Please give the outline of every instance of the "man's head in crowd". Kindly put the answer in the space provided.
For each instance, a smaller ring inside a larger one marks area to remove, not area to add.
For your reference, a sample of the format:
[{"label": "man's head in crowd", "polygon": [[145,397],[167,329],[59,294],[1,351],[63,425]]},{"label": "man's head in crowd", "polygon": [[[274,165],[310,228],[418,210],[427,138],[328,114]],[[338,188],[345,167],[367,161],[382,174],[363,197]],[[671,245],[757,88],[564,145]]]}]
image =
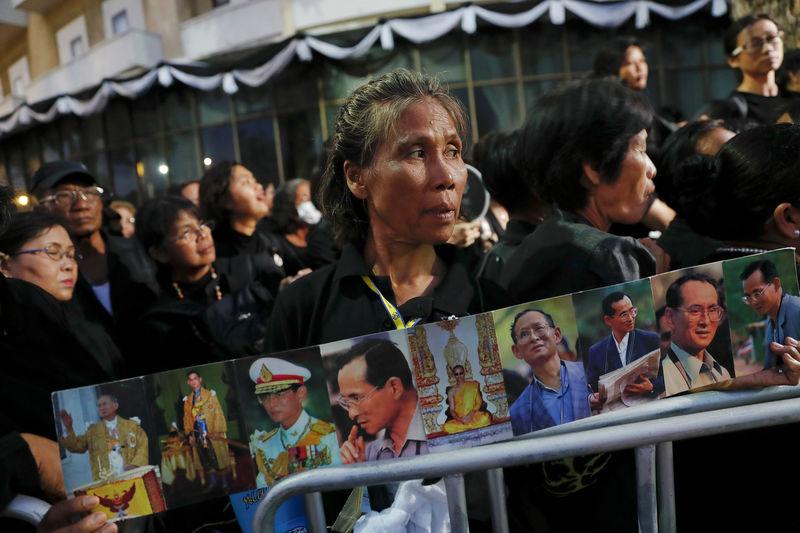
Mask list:
[{"label": "man's head in crowd", "polygon": [[612,332],[616,338],[620,339],[626,334],[634,330],[636,321],[637,311],[629,297],[622,292],[616,291],[606,296],[602,302],[602,307],[604,318],[604,322],[611,328]]},{"label": "man's head in crowd", "polygon": [[383,428],[391,429],[394,424],[403,414],[408,415],[416,409],[416,401],[417,395],[408,363],[401,350],[393,343],[388,341],[371,339],[358,343],[346,352],[337,357],[338,381],[343,407],[347,408],[349,417],[369,434],[376,434]]},{"label": "man's head in crowd", "polygon": [[759,260],[751,263],[745,268],[740,276],[742,282],[744,295],[743,299],[755,312],[762,316],[776,317],[780,308],[782,293],[781,283],[775,264],[769,260]]},{"label": "man's head in crowd", "polygon": [[691,355],[698,355],[710,345],[713,340],[720,322],[724,314],[724,310],[719,304],[719,296],[716,282],[710,277],[704,274],[687,274],[674,281],[669,287],[666,294],[667,320],[671,333],[671,341]]},{"label": "man's head in crowd", "polygon": [[537,309],[528,309],[516,315],[511,327],[512,347],[512,353],[519,359],[524,361],[533,369],[543,364],[554,357],[558,358],[558,346],[562,338],[561,329],[555,326],[552,316],[545,312]]},{"label": "man's head in crowd", "polygon": [[71,235],[78,239],[88,237],[100,230],[102,223],[102,196],[103,190],[85,166],[79,163],[70,161],[54,161],[43,164],[34,174],[32,180],[32,191],[43,208],[65,219]]}]

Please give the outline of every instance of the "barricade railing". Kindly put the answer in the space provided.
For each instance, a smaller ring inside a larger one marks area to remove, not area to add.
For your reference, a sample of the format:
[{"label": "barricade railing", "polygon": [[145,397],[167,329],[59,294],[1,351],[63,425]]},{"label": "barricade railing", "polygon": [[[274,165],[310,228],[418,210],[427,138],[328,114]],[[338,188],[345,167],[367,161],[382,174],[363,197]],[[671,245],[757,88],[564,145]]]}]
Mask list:
[{"label": "barricade railing", "polygon": [[[276,510],[286,499],[305,493],[310,528],[313,533],[326,531],[319,492],[417,479],[444,476],[447,489],[452,531],[459,533],[467,531],[466,508],[463,496],[463,473],[487,470],[491,496],[490,502],[494,532],[503,532],[508,530],[501,468],[596,453],[636,448],[639,529],[642,533],[675,531],[674,487],[672,481],[672,441],[800,421],[800,386],[794,387],[773,387],[757,391],[721,392],[711,391],[661,400],[631,409],[624,409],[536,432],[504,442],[406,459],[379,461],[317,469],[292,475],[274,485],[259,504],[253,520],[253,532],[271,531]],[[662,423],[668,417],[669,424]]]}]

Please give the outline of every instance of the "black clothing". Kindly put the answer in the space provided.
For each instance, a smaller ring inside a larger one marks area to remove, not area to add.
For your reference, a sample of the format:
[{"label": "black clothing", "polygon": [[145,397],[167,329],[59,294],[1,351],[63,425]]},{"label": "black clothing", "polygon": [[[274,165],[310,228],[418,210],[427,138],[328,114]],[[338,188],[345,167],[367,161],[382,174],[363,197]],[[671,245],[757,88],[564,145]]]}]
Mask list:
[{"label": "black clothing", "polygon": [[[339,262],[322,268],[296,281],[282,291],[275,302],[267,340],[271,352],[315,345],[395,329],[394,325],[378,296],[367,287],[361,276],[369,275],[385,298],[394,303],[394,296],[388,276],[373,276],[360,251],[353,245],[345,245]],[[430,295],[413,298],[397,308],[405,320],[421,317],[424,322],[437,322],[452,316],[464,316],[507,306],[509,302],[503,290],[487,281],[476,282],[460,259],[461,251],[452,245],[436,246],[437,255],[449,266],[446,276]]]},{"label": "black clothing", "polygon": [[313,227],[307,237],[307,250],[310,261],[309,268],[315,269],[338,261],[341,254],[341,249],[335,242],[332,225],[328,220],[323,218],[318,224]]},{"label": "black clothing", "polygon": [[728,101],[732,103],[735,109],[739,112],[739,116],[755,120],[758,124],[767,125],[775,124],[789,101],[782,92],[777,96],[772,97],[738,91],[734,91],[728,96]]},{"label": "black clothing", "polygon": [[142,346],[138,370],[142,373],[150,373],[226,360],[238,356],[262,353],[264,336],[274,299],[264,285],[274,281],[274,273],[265,273],[256,268],[253,257],[246,254],[229,259],[219,259],[214,263],[216,279],[211,272],[195,283],[179,283],[182,299],[170,281],[164,283],[162,297],[144,315],[140,324]]},{"label": "black clothing", "polygon": [[290,272],[299,270],[298,265],[283,248],[279,240],[273,235],[262,229],[257,229],[250,237],[233,229],[228,225],[223,223],[214,229],[213,236],[217,258],[232,258],[244,254],[253,256],[261,269],[277,274],[278,283],[266,287],[274,296],[279,289],[279,280],[285,277]]},{"label": "black clothing", "polygon": [[79,274],[70,307],[88,322],[100,325],[122,351],[126,361],[134,361],[137,356],[134,347],[136,343],[135,323],[146,309],[156,301],[159,291],[155,276],[155,266],[136,240],[113,236],[101,229],[101,234],[106,246],[106,255],[111,304],[113,315],[106,310],[96,296],[89,280],[84,275]]},{"label": "black clothing", "polygon": [[506,288],[514,301],[521,303],[644,278],[655,274],[655,259],[645,247],[632,238],[615,236],[596,229],[579,215],[553,208],[537,230],[526,237],[508,261],[503,271],[501,285]]},{"label": "black clothing", "polygon": [[499,236],[499,242],[492,247],[484,256],[477,269],[475,274],[477,278],[485,278],[499,285],[503,269],[507,261],[520,245],[523,239],[533,232],[536,228],[537,224],[511,218],[508,223],[505,231]]},{"label": "black clothing", "polygon": [[696,233],[681,215],[677,215],[670,224],[663,232],[657,243],[670,257],[670,269],[674,270],[703,264],[705,258],[717,248],[722,245],[721,241]]}]

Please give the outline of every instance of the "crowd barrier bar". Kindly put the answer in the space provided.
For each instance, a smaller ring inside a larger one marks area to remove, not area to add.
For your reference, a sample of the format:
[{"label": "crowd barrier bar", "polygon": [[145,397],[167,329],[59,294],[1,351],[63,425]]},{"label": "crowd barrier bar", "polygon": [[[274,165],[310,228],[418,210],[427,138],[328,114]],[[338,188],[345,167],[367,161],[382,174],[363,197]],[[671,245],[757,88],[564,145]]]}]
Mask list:
[{"label": "crowd barrier bar", "polygon": [[[256,510],[253,523],[253,532],[270,531],[275,512],[282,502],[295,495],[414,479],[445,476],[447,487],[455,492],[449,498],[452,531],[459,533],[467,530],[462,473],[487,470],[496,488],[502,487],[502,468],[580,455],[624,449],[636,448],[639,522],[642,533],[675,531],[674,491],[671,441],[800,421],[800,386],[794,387],[774,387],[758,391],[716,392],[712,391],[661,400],[632,409],[625,409],[551,428],[500,443],[413,458],[324,468],[295,474],[284,479],[271,488]],[[493,490],[490,502],[494,531],[507,531],[504,499],[502,490]],[[307,513],[315,518],[310,524],[312,533],[325,532],[324,524],[317,523],[321,510],[321,499],[306,497]],[[669,424],[663,424],[664,418],[670,418]],[[660,482],[656,491],[656,478]]]}]

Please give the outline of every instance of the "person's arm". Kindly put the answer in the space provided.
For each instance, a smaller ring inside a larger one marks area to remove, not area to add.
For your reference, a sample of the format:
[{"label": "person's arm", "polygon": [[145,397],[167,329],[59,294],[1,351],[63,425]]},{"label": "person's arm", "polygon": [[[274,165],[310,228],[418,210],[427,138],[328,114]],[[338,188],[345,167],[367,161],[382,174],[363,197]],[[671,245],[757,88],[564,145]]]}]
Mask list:
[{"label": "person's arm", "polygon": [[800,341],[787,336],[784,345],[773,341],[770,345],[770,349],[784,364],[748,375],[741,376],[719,385],[716,390],[736,390],[757,389],[769,386],[788,385],[793,386],[800,383]]},{"label": "person's arm", "polygon": [[0,509],[5,508],[17,493],[32,494],[36,493],[40,487],[38,472],[38,463],[29,446],[21,434],[15,432],[9,432],[0,437]]},{"label": "person's arm", "polygon": [[136,466],[143,466],[148,464],[148,437],[140,425],[133,422],[135,425],[134,433],[136,438],[136,451],[131,463]]},{"label": "person's arm", "polygon": [[676,212],[668,205],[659,199],[657,197],[651,204],[641,221],[646,227],[652,230],[657,230],[661,231],[665,230],[676,216]]},{"label": "person's arm", "polygon": [[65,410],[61,410],[60,416],[66,432],[66,436],[62,437],[60,441],[67,450],[73,453],[85,453],[88,449],[88,440],[85,434],[79,436],[74,433],[73,426],[73,419]]}]

